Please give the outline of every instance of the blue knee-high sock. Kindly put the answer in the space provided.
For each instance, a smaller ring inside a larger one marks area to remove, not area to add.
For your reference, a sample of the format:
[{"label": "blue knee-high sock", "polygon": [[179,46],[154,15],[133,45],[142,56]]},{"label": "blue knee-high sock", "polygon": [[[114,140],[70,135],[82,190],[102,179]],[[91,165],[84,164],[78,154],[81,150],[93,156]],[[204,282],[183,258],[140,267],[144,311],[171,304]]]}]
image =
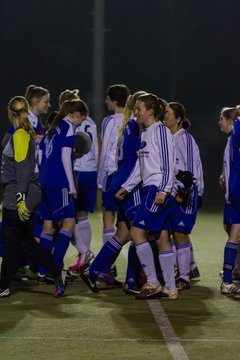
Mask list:
[{"label": "blue knee-high sock", "polygon": [[127,285],[131,288],[139,285],[139,281],[141,270],[141,264],[139,260],[136,252],[136,248],[132,241],[131,241],[128,252],[128,261],[127,266],[126,279],[125,281]]},{"label": "blue knee-high sock", "polygon": [[97,276],[100,272],[105,273],[109,273],[111,265],[114,263],[120,252],[122,248],[122,246],[113,236],[112,239],[107,241],[102,247],[100,251],[94,260],[89,269],[89,274],[93,277],[97,277]]},{"label": "blue knee-high sock", "polygon": [[[51,253],[53,242],[53,235],[47,234],[42,232],[40,236],[40,245],[44,247],[49,253]],[[40,266],[38,270],[38,273],[43,276],[46,275],[46,271],[44,267]]]},{"label": "blue knee-high sock", "polygon": [[225,246],[224,255],[223,274],[223,282],[231,284],[232,282],[232,271],[234,267],[237,256],[238,248],[238,244],[227,242]]},{"label": "blue knee-high sock", "polygon": [[72,237],[72,232],[61,229],[56,237],[54,251],[54,258],[58,265],[60,266],[63,264],[63,260],[68,248],[70,241]]}]

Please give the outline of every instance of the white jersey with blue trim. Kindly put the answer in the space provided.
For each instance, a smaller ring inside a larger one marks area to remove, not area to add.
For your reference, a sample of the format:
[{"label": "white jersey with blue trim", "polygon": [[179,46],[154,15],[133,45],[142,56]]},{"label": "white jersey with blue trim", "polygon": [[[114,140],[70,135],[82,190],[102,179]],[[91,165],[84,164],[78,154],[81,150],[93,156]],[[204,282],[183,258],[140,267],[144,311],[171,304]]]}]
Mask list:
[{"label": "white jersey with blue trim", "polygon": [[36,134],[35,142],[36,148],[35,154],[36,153],[37,165],[38,167],[41,163],[42,157],[42,152],[39,145],[43,138],[44,134],[45,133],[41,123],[38,117],[30,111],[29,112],[28,114],[29,120]]},{"label": "white jersey with blue trim", "polygon": [[158,121],[149,127],[143,130],[141,137],[141,143],[136,164],[128,179],[121,185],[130,193],[134,187],[142,180],[143,186],[155,185],[160,192],[170,193],[173,185],[174,175],[174,151],[172,137],[169,129],[165,127],[162,123]]},{"label": "white jersey with blue trim", "polygon": [[230,137],[228,137],[228,140],[224,151],[223,162],[223,169],[222,174],[224,179],[225,187],[225,198],[228,203],[229,199],[229,187],[230,169]]},{"label": "white jersey with blue trim", "polygon": [[89,135],[89,136],[91,140],[91,148],[89,152],[80,158],[75,160],[74,163],[74,169],[75,171],[84,172],[90,172],[97,171],[98,165],[98,147],[97,128],[95,122],[88,116],[82,123],[81,125],[77,127],[76,132],[84,132]]},{"label": "white jersey with blue trim", "polygon": [[[180,129],[177,133],[173,134],[173,141],[175,149],[175,174],[177,174],[179,170],[192,172],[197,181],[196,183],[198,190],[198,195],[202,196],[204,189],[204,185],[202,165],[199,149],[197,144],[195,140],[191,134],[184,129]],[[176,180],[172,194],[175,195],[178,187],[183,187],[182,183]]]},{"label": "white jersey with blue trim", "polygon": [[116,157],[118,138],[118,132],[119,128],[122,124],[123,114],[121,113],[116,113],[116,114],[103,118],[101,133],[102,141],[102,146],[99,165],[97,183],[99,188],[104,190],[106,182],[108,176],[115,172],[117,169],[117,161]]}]

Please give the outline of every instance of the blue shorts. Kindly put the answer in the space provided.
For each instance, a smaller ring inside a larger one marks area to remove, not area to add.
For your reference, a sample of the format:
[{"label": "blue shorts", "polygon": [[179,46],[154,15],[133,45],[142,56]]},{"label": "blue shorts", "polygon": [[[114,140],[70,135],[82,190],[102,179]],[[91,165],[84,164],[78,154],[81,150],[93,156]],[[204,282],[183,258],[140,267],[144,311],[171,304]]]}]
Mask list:
[{"label": "blue shorts", "polygon": [[114,213],[117,209],[117,203],[114,190],[113,189],[113,181],[115,174],[115,172],[107,177],[106,186],[106,190],[104,191],[102,191],[102,206],[105,210],[114,211]]},{"label": "blue shorts", "polygon": [[238,210],[230,203],[231,204],[224,204],[223,222],[224,224],[225,225],[240,224],[240,214]]},{"label": "blue shorts", "polygon": [[42,220],[60,220],[68,218],[75,218],[75,210],[73,198],[69,194],[69,190],[66,188],[43,188],[42,191],[42,199],[39,210]]},{"label": "blue shorts", "polygon": [[143,229],[157,232],[162,230],[166,228],[166,224],[168,220],[170,208],[172,203],[175,199],[169,194],[162,205],[155,205],[154,202],[156,195],[158,191],[156,186],[144,186],[143,189],[143,196],[141,204],[138,209],[132,224],[135,227]]},{"label": "blue shorts", "polygon": [[135,217],[137,211],[141,203],[141,197],[142,189],[140,185],[137,185],[132,191],[132,192],[127,195],[121,202],[118,202],[118,221],[123,221],[127,218],[129,220],[133,220]]},{"label": "blue shorts", "polygon": [[82,172],[76,171],[75,173],[78,180],[78,189],[77,198],[75,202],[75,205],[76,211],[84,211],[93,213],[96,204],[97,190],[97,173],[96,171],[90,172]]},{"label": "blue shorts", "polygon": [[198,194],[197,189],[195,186],[189,196],[187,201],[181,204],[177,202],[176,202],[175,198],[171,206],[169,218],[169,224],[172,231],[175,231],[187,234],[190,234],[194,225],[195,225],[197,213],[198,198]]}]

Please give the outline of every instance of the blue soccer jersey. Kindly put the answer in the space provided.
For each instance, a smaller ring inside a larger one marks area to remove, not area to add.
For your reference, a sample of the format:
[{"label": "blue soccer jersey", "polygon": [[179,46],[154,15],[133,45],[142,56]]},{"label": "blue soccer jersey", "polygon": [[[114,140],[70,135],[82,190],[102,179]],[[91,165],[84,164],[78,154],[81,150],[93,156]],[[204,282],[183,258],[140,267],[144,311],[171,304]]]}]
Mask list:
[{"label": "blue soccer jersey", "polygon": [[140,133],[138,125],[134,119],[130,119],[127,124],[124,130],[123,135],[123,139],[122,144],[119,150],[118,169],[115,175],[113,182],[114,182],[113,187],[114,187],[113,191],[116,193],[121,187],[121,186],[129,176],[135,165],[137,160],[137,152],[140,146]]},{"label": "blue soccer jersey", "polygon": [[62,149],[66,147],[67,148],[73,148],[75,144],[75,132],[76,128],[73,123],[66,118],[64,118],[60,123],[56,129],[54,134],[50,140],[46,133],[40,145],[40,148],[43,152],[41,165],[40,172],[40,180],[42,188],[53,187],[64,187],[69,188],[69,183],[64,168],[62,158]]},{"label": "blue soccer jersey", "polygon": [[239,154],[240,148],[240,121],[239,117],[236,121],[235,119],[234,125],[230,133],[230,164],[229,185],[229,193],[238,192],[240,192],[239,188],[240,186],[240,152]]}]

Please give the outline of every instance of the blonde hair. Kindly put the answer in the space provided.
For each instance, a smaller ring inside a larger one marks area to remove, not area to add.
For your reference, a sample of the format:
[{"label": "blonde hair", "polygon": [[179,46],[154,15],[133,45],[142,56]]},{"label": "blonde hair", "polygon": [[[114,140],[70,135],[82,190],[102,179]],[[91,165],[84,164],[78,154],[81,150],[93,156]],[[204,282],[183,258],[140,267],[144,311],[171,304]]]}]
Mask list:
[{"label": "blonde hair", "polygon": [[118,139],[120,143],[125,129],[127,124],[131,117],[132,112],[137,101],[139,96],[146,94],[146,92],[144,91],[139,91],[131,95],[128,96],[126,104],[124,108],[123,115],[122,125],[120,126],[118,134]]},{"label": "blonde hair", "polygon": [[25,97],[19,96],[15,96],[17,97],[12,98],[9,103],[8,105],[9,109],[12,113],[13,116],[17,118],[20,127],[22,128],[34,139],[36,135],[31,124],[29,120],[28,114],[29,110],[29,105]]},{"label": "blonde hair", "polygon": [[61,93],[59,97],[59,106],[63,106],[61,105],[67,100],[69,100],[80,99],[79,94],[79,90],[77,89],[71,90],[67,89]]}]

